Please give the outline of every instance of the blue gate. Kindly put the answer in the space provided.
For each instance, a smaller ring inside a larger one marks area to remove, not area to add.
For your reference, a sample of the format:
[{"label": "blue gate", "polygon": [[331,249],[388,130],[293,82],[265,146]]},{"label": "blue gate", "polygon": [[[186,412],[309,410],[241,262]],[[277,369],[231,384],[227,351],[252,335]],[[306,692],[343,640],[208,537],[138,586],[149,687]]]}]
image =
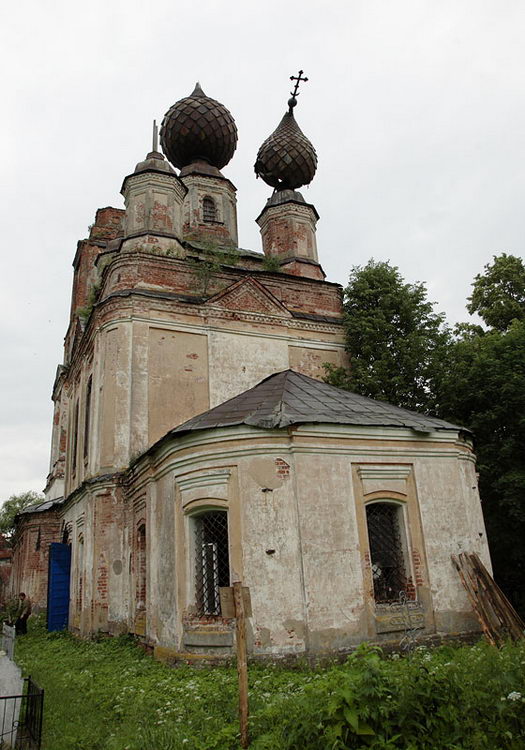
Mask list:
[{"label": "blue gate", "polygon": [[49,555],[48,584],[47,619],[47,631],[58,631],[66,629],[68,625],[70,590],[71,546],[66,544],[56,543],[50,543]]}]

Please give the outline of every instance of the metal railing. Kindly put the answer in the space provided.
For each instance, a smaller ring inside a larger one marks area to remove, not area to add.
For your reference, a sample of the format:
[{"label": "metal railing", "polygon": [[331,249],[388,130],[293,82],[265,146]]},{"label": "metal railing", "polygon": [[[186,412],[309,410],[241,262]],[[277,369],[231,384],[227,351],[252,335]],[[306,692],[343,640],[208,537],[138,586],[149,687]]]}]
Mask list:
[{"label": "metal railing", "polygon": [[11,747],[20,750],[40,750],[41,745],[43,714],[44,691],[30,677],[26,677],[24,681],[24,691],[22,695],[0,696],[0,750],[6,750]]}]

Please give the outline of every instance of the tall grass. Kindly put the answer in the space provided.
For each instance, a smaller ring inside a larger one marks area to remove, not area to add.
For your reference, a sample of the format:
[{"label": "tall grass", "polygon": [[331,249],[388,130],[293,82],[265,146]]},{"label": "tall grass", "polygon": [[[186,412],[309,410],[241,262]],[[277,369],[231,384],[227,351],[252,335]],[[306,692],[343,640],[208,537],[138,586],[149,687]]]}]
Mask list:
[{"label": "tall grass", "polygon": [[[519,750],[525,749],[525,643],[498,649],[481,643],[473,647],[443,647],[432,651],[422,648],[408,658],[384,657],[377,648],[363,646],[343,664],[322,670],[287,670],[277,667],[250,666],[250,731],[254,750],[337,750],[345,748],[384,750]],[[126,638],[80,641],[67,634],[47,634],[33,623],[28,635],[17,640],[17,662],[45,689],[44,750],[227,750],[238,747],[237,680],[235,668],[167,667],[152,660]]]}]

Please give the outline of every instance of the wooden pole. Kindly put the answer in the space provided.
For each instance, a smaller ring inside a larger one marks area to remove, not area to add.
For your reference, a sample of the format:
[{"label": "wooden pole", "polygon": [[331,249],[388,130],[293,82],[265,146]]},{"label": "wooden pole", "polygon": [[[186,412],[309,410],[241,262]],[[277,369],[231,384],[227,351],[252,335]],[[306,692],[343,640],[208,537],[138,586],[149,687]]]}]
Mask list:
[{"label": "wooden pole", "polygon": [[240,742],[242,748],[249,748],[248,723],[248,675],[247,664],[246,631],[245,616],[241,582],[233,582],[233,589],[236,623],[237,664],[239,691]]}]

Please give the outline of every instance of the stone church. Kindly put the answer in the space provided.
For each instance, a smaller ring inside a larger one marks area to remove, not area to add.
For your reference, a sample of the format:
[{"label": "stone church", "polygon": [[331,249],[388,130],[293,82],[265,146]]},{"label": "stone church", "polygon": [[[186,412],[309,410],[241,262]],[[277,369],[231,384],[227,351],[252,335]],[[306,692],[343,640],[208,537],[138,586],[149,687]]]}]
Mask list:
[{"label": "stone church", "polygon": [[52,394],[54,409],[50,465],[45,502],[19,514],[12,583],[75,633],[134,633],[161,654],[182,658],[231,654],[234,622],[222,616],[219,588],[239,579],[250,589],[249,648],[253,655],[315,654],[348,650],[363,640],[399,640],[406,629],[417,628],[421,636],[456,634],[478,629],[450,556],[466,549],[489,561],[470,434],[461,427],[335,388],[323,383],[323,364],[346,365],[340,286],[326,280],[316,249],[317,210],[298,191],[315,177],[317,153],[299,127],[294,114],[297,86],[279,125],[258,150],[254,171],[274,190],[256,220],[262,235],[262,253],[243,249],[238,245],[235,185],[222,173],[236,149],[237,129],[229,110],[197,87],[167,111],[160,130],[161,154],[155,132],[153,149],[122,182],[123,208],[99,208],[88,239],[79,241],[75,256],[70,320]]}]

